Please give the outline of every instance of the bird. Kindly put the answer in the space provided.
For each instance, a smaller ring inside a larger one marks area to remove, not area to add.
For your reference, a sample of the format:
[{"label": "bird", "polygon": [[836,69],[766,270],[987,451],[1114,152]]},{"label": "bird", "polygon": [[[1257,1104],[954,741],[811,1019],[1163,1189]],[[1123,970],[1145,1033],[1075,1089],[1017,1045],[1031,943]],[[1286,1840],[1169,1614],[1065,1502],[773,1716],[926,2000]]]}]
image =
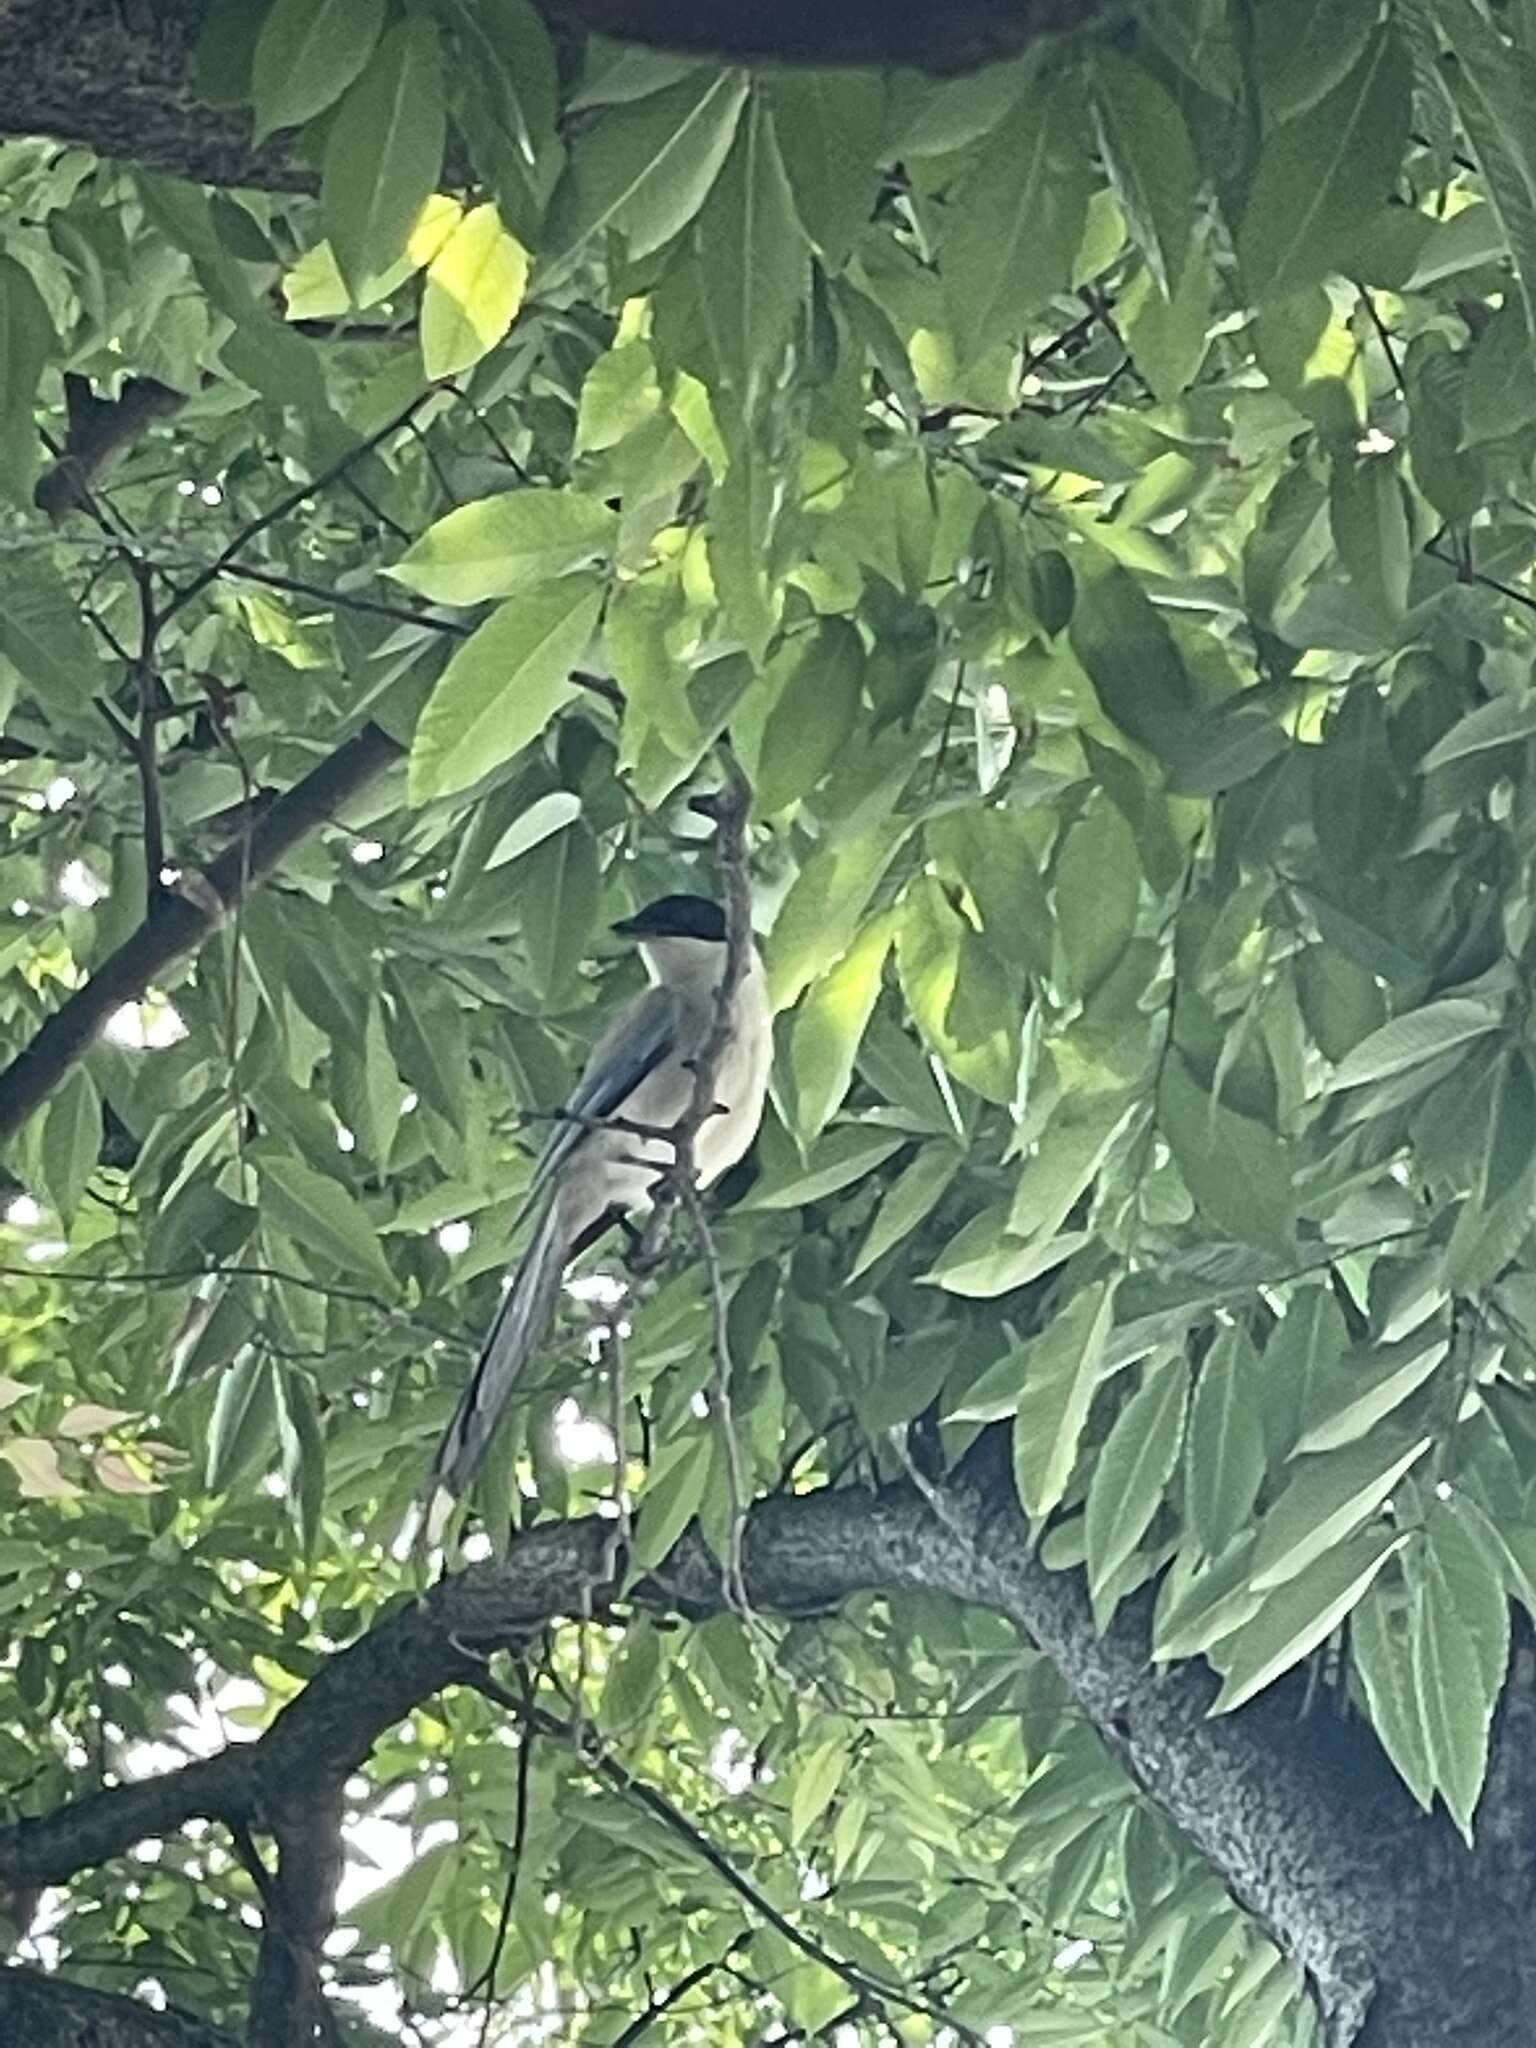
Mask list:
[{"label": "bird", "polygon": [[[537,1161],[524,1211],[534,1226],[436,1453],[420,1523],[429,1546],[439,1543],[449,1518],[479,1468],[526,1364],[549,1331],[567,1270],[584,1251],[619,1224],[632,1236],[677,1154],[667,1135],[691,1108],[699,1060],[712,1036],[729,953],[727,919],[721,906],[705,896],[683,893],[660,897],[611,928],[637,944],[650,983],[602,1032]],[[715,1101],[693,1140],[696,1186],[706,1187],[746,1156],[762,1120],[772,1058],[772,1012],[759,950],[749,943],[745,968],[729,1002],[723,1042],[710,1079]]]}]

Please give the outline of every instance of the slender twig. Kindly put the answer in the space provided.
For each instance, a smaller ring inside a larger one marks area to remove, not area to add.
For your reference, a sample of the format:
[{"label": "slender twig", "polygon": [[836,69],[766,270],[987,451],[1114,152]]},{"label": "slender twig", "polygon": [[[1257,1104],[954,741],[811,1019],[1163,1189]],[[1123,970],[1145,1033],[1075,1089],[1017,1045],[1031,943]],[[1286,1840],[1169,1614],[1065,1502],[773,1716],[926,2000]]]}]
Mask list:
[{"label": "slender twig", "polygon": [[303,485],[295,486],[234,536],[216,558],[179,591],[165,611],[162,623],[209,587],[259,535],[277,525],[292,512],[324,491],[330,485],[345,478],[353,465],[405,427],[437,392],[436,385],[419,393],[383,425]]},{"label": "slender twig", "polygon": [[166,847],[159,770],[157,718],[158,680],[154,660],[159,623],[154,601],[152,572],[147,564],[135,559],[132,566],[138,591],[140,611],[140,643],[136,662],[138,725],[135,750],[140,782],[145,863],[145,918],[153,916],[163,891],[162,874],[166,865]]},{"label": "slender twig", "polygon": [[466,638],[474,628],[457,621],[419,612],[334,587],[328,587],[283,573],[239,563],[226,563],[217,569],[217,574],[310,598],[326,607],[376,617],[437,632],[449,637]]},{"label": "slender twig", "polygon": [[633,2048],[660,2018],[681,2002],[686,1995],[723,1967],[725,1958],[705,1962],[687,1973],[636,2017],[613,2041],[612,2048]]},{"label": "slender twig", "polygon": [[[525,1717],[520,1730],[513,1835],[509,1856],[509,1866],[490,1958],[479,1979],[468,1989],[471,1997],[483,1991],[485,2003],[480,2032],[480,2045],[484,2048],[497,1999],[496,1985],[514,1910],[517,1887],[524,1860],[530,1807],[530,1783],[536,1731]],[[522,1673],[525,1706],[533,1703],[525,1669]]]},{"label": "slender twig", "polygon": [[[984,2048],[982,2037],[953,2013],[901,1985],[882,1979],[832,1950],[783,1912],[710,1838],[661,1791],[606,1754],[592,1762],[593,1771],[623,1797],[648,1812],[691,1849],[739,1898],[803,1955],[840,1978],[856,1994],[923,2015],[953,2030],[956,2037],[974,2048]],[[571,1728],[543,1708],[532,1709],[540,1730],[563,1742],[571,1739]]]},{"label": "slender twig", "polygon": [[1374,293],[1356,281],[1356,290],[1377,335],[1393,377],[1399,395],[1406,402],[1408,396],[1402,360],[1397,351],[1395,339],[1385,322],[1376,304]]},{"label": "slender twig", "polygon": [[1427,543],[1423,552],[1456,570],[1462,581],[1468,581],[1490,589],[1527,608],[1536,610],[1536,594],[1506,583],[1471,566],[1456,556],[1445,552],[1436,539]]}]

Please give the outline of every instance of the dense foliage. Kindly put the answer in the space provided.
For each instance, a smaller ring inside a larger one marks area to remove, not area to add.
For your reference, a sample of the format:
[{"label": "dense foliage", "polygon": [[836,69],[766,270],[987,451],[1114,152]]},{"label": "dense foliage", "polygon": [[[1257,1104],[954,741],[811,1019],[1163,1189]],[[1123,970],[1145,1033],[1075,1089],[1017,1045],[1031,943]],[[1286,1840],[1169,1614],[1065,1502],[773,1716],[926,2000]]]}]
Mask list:
[{"label": "dense foliage", "polygon": [[[991,1423],[1011,1432],[1016,1495],[1051,1572],[1085,1578],[1097,1626],[1143,1630],[1148,1686],[1204,1662],[1231,1719],[1305,1661],[1308,1714],[1369,1725],[1414,1798],[1471,1840],[1518,1606],[1536,1607],[1536,1095],[1531,1024],[1536,456],[1536,17],[1520,6],[1150,0],[1126,23],[963,76],[747,70],[552,34],[525,0],[214,0],[192,89],[288,148],[286,189],[213,189],[37,138],[0,144],[0,1036],[13,1059],[139,927],[182,931],[44,1092],[12,1068],[0,1392],[0,1769],[20,1816],[256,1732],[417,1581],[390,1550],[497,1293],[539,1128],[635,970],[605,928],[651,893],[725,886],[693,796],[720,783],[722,735],[753,786],[750,867],[780,1021],[770,1122],[702,1237],[680,1213],[660,1281],[584,1286],[473,1503],[490,1533],[605,1507],[633,1523],[630,1569],[658,1567],[695,1515],[725,1564],[720,1613],[680,1622],[647,1601],[528,1635],[392,1728],[347,1787],[348,1871],[324,1970],[341,2041],[946,2040],[1291,2048],[1318,2035],[1296,1966],[1239,1907],[1158,1786],[1137,1789],[1054,1665],[998,1614],[919,1588],[788,1621],[755,1609],[735,1572],[750,1500],[939,1483]],[[19,1956],[240,2026],[261,1940],[265,1844],[198,1821],[47,1896]],[[250,821],[360,733],[374,750],[260,888],[239,867]]]}]

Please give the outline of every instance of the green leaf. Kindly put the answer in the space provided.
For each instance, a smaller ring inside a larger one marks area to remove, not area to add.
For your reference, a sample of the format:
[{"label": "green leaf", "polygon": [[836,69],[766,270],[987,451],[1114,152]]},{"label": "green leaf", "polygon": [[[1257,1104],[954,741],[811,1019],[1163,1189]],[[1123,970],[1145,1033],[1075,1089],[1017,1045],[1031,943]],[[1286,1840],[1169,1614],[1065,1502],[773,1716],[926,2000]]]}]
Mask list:
[{"label": "green leaf", "polygon": [[584,567],[613,551],[617,537],[617,514],[599,501],[572,490],[520,489],[462,505],[435,522],[387,573],[435,603],[464,606],[525,591]]},{"label": "green leaf", "polygon": [[662,1675],[662,1642],[654,1623],[644,1615],[631,1621],[608,1665],[597,1713],[597,1725],[607,1734],[622,1739],[633,1735],[657,1697]]},{"label": "green leaf", "polygon": [[384,0],[273,0],[255,45],[251,82],[255,114],[255,139],[259,143],[278,128],[299,126],[335,102],[360,74],[372,56],[384,23]]},{"label": "green leaf", "polygon": [[874,1127],[850,1124],[839,1127],[824,1135],[811,1150],[803,1165],[792,1156],[780,1171],[766,1174],[739,1206],[743,1211],[797,1209],[830,1196],[866,1177],[902,1146],[902,1137]]},{"label": "green leaf", "polygon": [[380,1245],[378,1235],[364,1208],[346,1188],[297,1158],[263,1152],[255,1160],[263,1194],[275,1222],[304,1250],[317,1252],[330,1263],[393,1296],[396,1290],[394,1277]]},{"label": "green leaf", "polygon": [[726,474],[710,495],[709,568],[726,623],[740,641],[754,665],[760,667],[779,620],[771,548],[779,491],[776,471],[753,426],[748,422],[732,444]]},{"label": "green leaf", "polygon": [[466,1124],[466,1080],[469,1070],[469,1046],[464,1014],[444,985],[435,982],[406,956],[386,970],[386,981],[394,1003],[386,1015],[386,1030],[400,1073],[438,1115],[462,1134]]},{"label": "green leaf", "polygon": [[278,1437],[282,1453],[282,1472],[287,1490],[286,1505],[305,1557],[313,1558],[318,1543],[325,1496],[326,1462],[325,1445],[313,1387],[307,1375],[291,1367],[280,1368],[273,1366],[273,1391]]},{"label": "green leaf", "polygon": [[581,800],[573,791],[557,790],[538,798],[506,828],[484,859],[484,870],[489,871],[519,859],[539,843],[577,820],[582,814]]},{"label": "green leaf", "polygon": [[788,1840],[793,1848],[800,1845],[832,1803],[842,1782],[849,1760],[848,1743],[840,1736],[825,1740],[796,1759],[790,1800]]},{"label": "green leaf", "polygon": [[1202,1550],[1211,1558],[1218,1558],[1246,1525],[1263,1479],[1266,1465],[1261,1404],[1262,1365],[1244,1325],[1222,1329],[1203,1362],[1193,1397],[1185,1451],[1184,1496],[1189,1525]]},{"label": "green leaf", "polygon": [[639,1571],[656,1567],[671,1551],[701,1506],[711,1467],[714,1444],[708,1434],[699,1431],[662,1447],[653,1460],[637,1505],[633,1547],[634,1564]]},{"label": "green leaf", "polygon": [[1207,1653],[1247,1622],[1258,1610],[1264,1597],[1249,1584],[1249,1567],[1254,1540],[1252,1531],[1247,1531],[1226,1547],[1219,1557],[1191,1571],[1183,1554],[1160,1587],[1153,1620],[1152,1655],[1155,1664]]},{"label": "green leaf", "polygon": [[442,167],[446,122],[440,41],[436,27],[426,15],[413,14],[386,32],[364,71],[348,89],[328,130],[321,187],[321,214],[339,269],[354,294],[401,256],[418,216],[436,188]]},{"label": "green leaf", "polygon": [[874,71],[823,71],[788,68],[768,72],[764,81],[796,209],[805,232],[829,271],[839,271],[874,209],[880,181],[881,148],[887,93],[886,80]]},{"label": "green leaf", "polygon": [[216,1394],[209,1432],[205,1482],[208,1492],[221,1494],[263,1453],[275,1433],[276,1419],[272,1361],[263,1353],[252,1350],[237,1360],[221,1378]]},{"label": "green leaf", "polygon": [[1502,39],[1485,15],[1468,4],[1437,11],[1435,25],[1448,41],[1456,63],[1442,75],[1482,178],[1514,266],[1527,332],[1536,335],[1536,125],[1532,118],[1536,68],[1530,52],[1517,49]]},{"label": "green leaf", "polygon": [[1082,996],[1091,995],[1105,980],[1126,949],[1134,929],[1141,879],[1134,834],[1120,811],[1102,796],[1073,824],[1055,861],[1055,907],[1060,944],[1071,986]]},{"label": "green leaf", "polygon": [[1363,1685],[1372,1725],[1403,1781],[1420,1805],[1429,1809],[1435,1785],[1414,1667],[1415,1653],[1414,1630],[1402,1604],[1377,1583],[1366,1594],[1352,1616],[1349,1634],[1351,1659]]},{"label": "green leaf", "polygon": [[1380,1080],[1413,1069],[1460,1046],[1468,1045],[1500,1028],[1503,1021],[1503,1005],[1485,997],[1449,997],[1393,1018],[1356,1045],[1338,1065],[1328,1085],[1335,1092]]},{"label": "green leaf", "polygon": [[1192,1197],[1218,1224],[1246,1243],[1284,1252],[1292,1249],[1295,1211],[1288,1146],[1267,1126],[1228,1107],[1196,1084],[1182,1055],[1173,1050],[1165,1063],[1158,1098],[1159,1123]]},{"label": "green leaf", "polygon": [[953,223],[938,256],[952,332],[965,359],[974,363],[999,341],[1018,340],[1030,315],[1068,285],[1086,221],[1089,175],[1080,107],[1059,81],[1033,81],[1020,101],[983,145],[971,173],[958,192],[949,214]]},{"label": "green leaf", "polygon": [[1356,589],[1390,628],[1400,624],[1406,611],[1411,563],[1411,546],[1406,507],[1395,458],[1389,455],[1359,455],[1352,447],[1335,450],[1330,471],[1330,528],[1339,558]]},{"label": "green leaf", "polygon": [[[975,930],[953,905],[937,877],[924,874],[908,888],[900,906],[896,935],[897,969],[908,1010],[927,1044],[962,1085],[997,1103],[1009,1103],[1017,1091],[1019,1021],[988,971],[989,955],[974,946]],[[962,1007],[971,1002],[976,1031],[962,1029],[964,1018],[956,1016],[957,1001]],[[987,976],[981,1001],[973,1003],[972,976]]]},{"label": "green leaf", "polygon": [[915,1230],[939,1203],[964,1162],[962,1154],[948,1143],[924,1144],[884,1195],[848,1274],[850,1281],[858,1278]]},{"label": "green leaf", "polygon": [[1267,0],[1254,17],[1255,49],[1254,74],[1261,94],[1266,127],[1274,127],[1303,113],[1342,82],[1360,58],[1380,15],[1372,0]]},{"label": "green leaf", "polygon": [[1156,755],[1172,754],[1185,744],[1190,726],[1201,712],[1201,702],[1165,621],[1129,572],[1107,563],[1081,582],[1069,632],[1074,653],[1087,673],[1106,716],[1129,737]]},{"label": "green leaf", "polygon": [[420,804],[473,784],[535,741],[575,691],[569,675],[588,647],[601,613],[602,592],[593,579],[572,577],[504,603],[457,651],[441,676],[417,724],[408,770],[410,800]]},{"label": "green leaf", "polygon": [[698,69],[668,89],[606,112],[575,144],[566,176],[552,204],[544,262],[557,274],[610,228],[624,236],[632,257],[641,258],[674,238],[699,212],[730,149],[748,93],[747,80],[738,71]]},{"label": "green leaf", "polygon": [[1499,442],[1527,428],[1536,417],[1536,365],[1523,305],[1513,296],[1507,304],[1496,310],[1464,360],[1459,421],[1455,421],[1457,450],[1476,452],[1482,443]]},{"label": "green leaf", "polygon": [[[30,272],[12,257],[0,253],[0,421],[29,418],[43,369],[59,347],[51,316]],[[7,585],[17,564],[13,558],[7,568]]]},{"label": "green leaf", "polygon": [[1359,1602],[1386,1562],[1409,1540],[1385,1527],[1358,1535],[1316,1559],[1306,1571],[1270,1595],[1253,1617],[1223,1643],[1218,1654],[1225,1681],[1211,1709],[1212,1715],[1231,1712],[1262,1691],[1324,1641]]},{"label": "green leaf", "polygon": [[1339,1391],[1299,1437],[1294,1450],[1299,1454],[1333,1450],[1358,1440],[1427,1381],[1449,1350],[1449,1340],[1430,1327],[1416,1332],[1394,1344],[1384,1344],[1361,1360],[1350,1364]]},{"label": "green leaf", "polygon": [[495,204],[485,204],[468,211],[429,265],[421,310],[421,339],[426,375],[434,380],[452,376],[474,365],[504,338],[522,303],[529,267],[528,253],[503,227]]},{"label": "green leaf", "polygon": [[1114,1576],[1136,1550],[1161,1505],[1183,1441],[1188,1369],[1182,1356],[1151,1363],[1141,1385],[1122,1408],[1094,1464],[1086,1502],[1085,1527],[1089,1581],[1098,1627],[1106,1627],[1116,1602],[1105,1594]]},{"label": "green leaf", "polygon": [[1146,273],[1123,294],[1117,312],[1134,367],[1160,403],[1171,404],[1193,384],[1207,355],[1217,281],[1206,238],[1197,232],[1185,257],[1172,299],[1165,298]]},{"label": "green leaf", "polygon": [[370,999],[360,1041],[332,1045],[333,1096],[342,1120],[354,1133],[365,1158],[382,1165],[388,1158],[400,1121],[405,1090],[389,1047],[382,1006]]},{"label": "green leaf", "polygon": [[1043,1333],[1022,1348],[1022,1384],[1015,1413],[1013,1436],[1015,1480],[1025,1511],[1039,1523],[1062,1502],[1076,1463],[1080,1442],[1102,1369],[1105,1346],[1113,1316],[1114,1289],[1102,1283],[1076,1296]]},{"label": "green leaf", "polygon": [[808,794],[834,766],[853,730],[859,714],[865,666],[864,646],[856,629],[843,619],[827,618],[802,642],[767,714],[753,776],[754,792],[760,813],[770,817]]},{"label": "green leaf", "polygon": [[42,1121],[41,1160],[44,1185],[66,1226],[71,1222],[100,1155],[103,1131],[102,1105],[94,1082],[84,1067],[77,1067],[49,1102]]},{"label": "green leaf", "polygon": [[28,689],[35,694],[46,713],[59,713],[72,723],[88,713],[95,724],[92,701],[102,687],[103,676],[95,645],[74,596],[58,574],[39,556],[8,557],[5,572],[4,604],[0,606],[0,654],[12,662]]},{"label": "green leaf", "polygon": [[809,283],[809,253],[795,208],[765,95],[754,91],[738,125],[731,148],[696,222],[703,316],[724,390],[744,413],[753,410],[761,384],[773,378]]},{"label": "green leaf", "polygon": [[1426,775],[1481,752],[1516,744],[1536,734],[1536,693],[1522,691],[1495,698],[1460,718],[1426,753],[1419,766]]},{"label": "green leaf", "polygon": [[521,871],[523,890],[523,938],[535,984],[547,999],[568,989],[582,962],[596,921],[601,882],[597,844],[591,832],[580,822],[542,841],[529,855]]},{"label": "green leaf", "polygon": [[888,915],[873,919],[839,962],[815,983],[793,1017],[789,1038],[789,1068],[792,1076],[796,1132],[806,1141],[816,1138],[840,1107],[851,1083],[855,1060],[881,988],[885,962],[893,937],[893,921]]},{"label": "green leaf", "polygon": [[1469,1846],[1472,1839],[1472,1819],[1485,1778],[1492,1713],[1498,1694],[1485,1685],[1485,1668],[1473,1630],[1458,1608],[1451,1584],[1431,1553],[1415,1576],[1412,1611],[1413,1674],[1433,1780]]},{"label": "green leaf", "polygon": [[991,1299],[1027,1285],[1090,1244],[1090,1234],[1076,1230],[1046,1239],[1024,1240],[1009,1233],[1007,1205],[997,1205],[973,1217],[946,1247],[930,1272],[921,1276],[921,1281],[969,1298]]},{"label": "green leaf", "polygon": [[662,403],[654,350],[646,341],[632,340],[623,342],[597,358],[582,383],[575,441],[576,452],[592,452],[612,447],[656,415]]},{"label": "green leaf", "polygon": [[1053,917],[1024,813],[978,806],[947,810],[925,827],[926,846],[942,871],[968,889],[981,921],[981,931],[995,951],[1021,968],[1049,977],[1052,966]]},{"label": "green leaf", "polygon": [[1269,300],[1319,281],[1337,267],[1364,226],[1394,190],[1406,141],[1411,102],[1411,68],[1394,34],[1380,31],[1343,82],[1306,112],[1266,135],[1235,240],[1247,288],[1255,300]]},{"label": "green leaf", "polygon": [[779,909],[767,946],[767,970],[774,1009],[790,1007],[813,981],[843,957],[853,943],[869,902],[911,826],[905,820],[886,820],[816,851],[801,869]]},{"label": "green leaf", "polygon": [[1263,1592],[1296,1576],[1378,1511],[1394,1488],[1429,1446],[1429,1437],[1405,1437],[1401,1431],[1383,1431],[1355,1445],[1299,1460],[1288,1485],[1262,1518],[1251,1574],[1253,1586]]},{"label": "green leaf", "polygon": [[1134,240],[1141,251],[1165,299],[1172,297],[1181,278],[1184,256],[1195,220],[1199,175],[1193,145],[1176,99],[1147,69],[1112,50],[1100,49],[1093,54],[1091,77],[1095,121],[1105,164]]}]

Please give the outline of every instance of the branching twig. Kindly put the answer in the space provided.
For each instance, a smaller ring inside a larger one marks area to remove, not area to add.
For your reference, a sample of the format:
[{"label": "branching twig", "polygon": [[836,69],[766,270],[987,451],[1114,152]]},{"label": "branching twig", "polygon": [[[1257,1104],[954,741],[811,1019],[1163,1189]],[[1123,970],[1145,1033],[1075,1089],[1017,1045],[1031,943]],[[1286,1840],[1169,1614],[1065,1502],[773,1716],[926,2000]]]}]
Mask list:
[{"label": "branching twig", "polygon": [[251,542],[334,483],[345,479],[352,466],[410,424],[417,414],[436,393],[436,386],[421,392],[380,427],[307,482],[288,491],[260,515],[246,524],[226,545],[215,558],[182,587],[166,607],[162,622],[185,607],[224,573]]},{"label": "branching twig", "polygon": [[[877,1976],[831,1950],[782,1911],[696,1824],[656,1787],[629,1770],[614,1757],[604,1755],[591,1764],[594,1771],[622,1797],[648,1812],[699,1857],[756,1914],[804,1956],[841,1978],[856,1994],[923,2015],[953,2030],[957,2039],[976,2048],[984,2048],[983,2037],[952,2013],[903,1986]],[[534,1708],[535,1723],[543,1733],[568,1741],[573,1731],[544,1709]]]}]

